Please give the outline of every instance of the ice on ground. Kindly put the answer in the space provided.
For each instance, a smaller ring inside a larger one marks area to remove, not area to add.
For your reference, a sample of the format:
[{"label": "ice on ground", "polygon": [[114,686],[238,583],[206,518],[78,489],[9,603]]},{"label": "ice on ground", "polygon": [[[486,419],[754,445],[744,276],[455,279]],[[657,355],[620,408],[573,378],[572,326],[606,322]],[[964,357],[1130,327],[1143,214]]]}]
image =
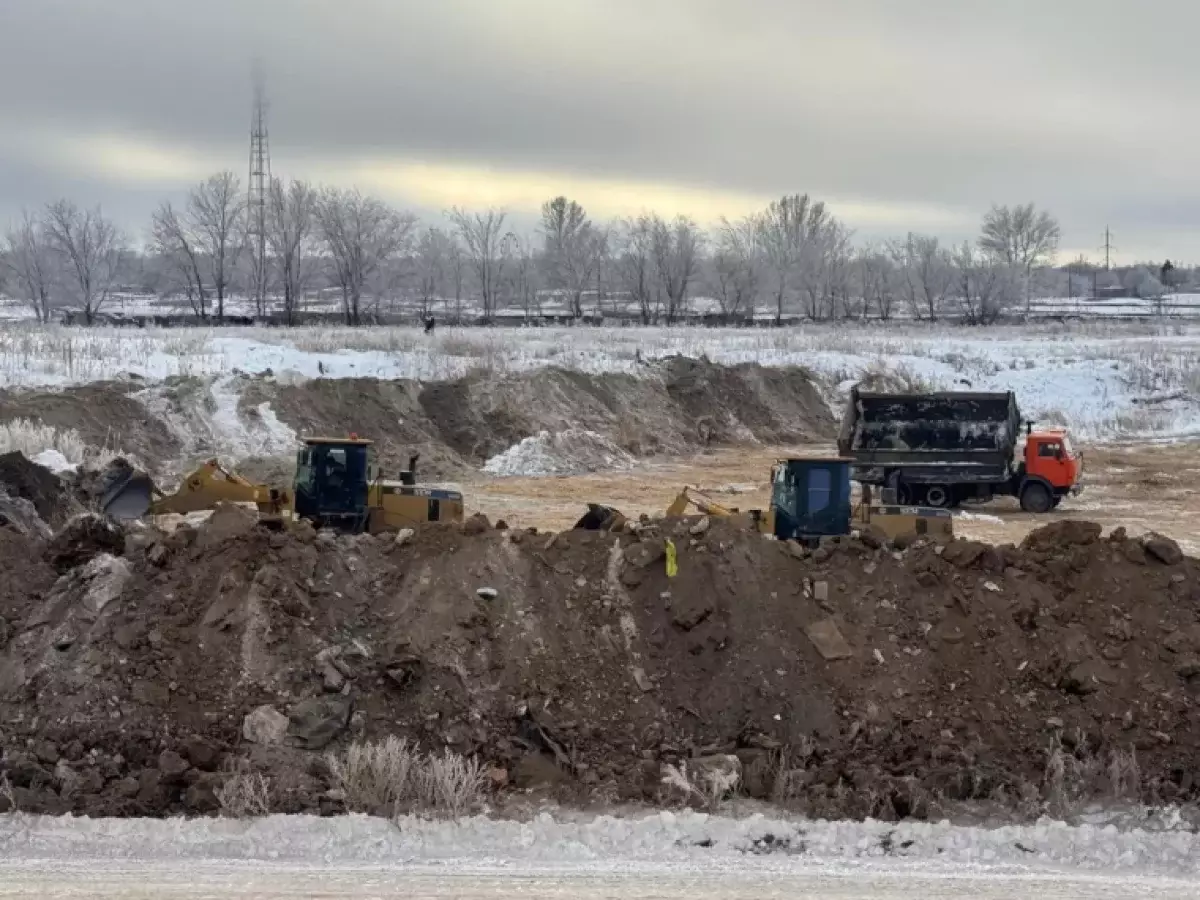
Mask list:
[{"label": "ice on ground", "polygon": [[997,516],[989,514],[976,513],[968,511],[959,511],[954,514],[954,517],[966,521],[991,524],[1004,524],[1004,520]]},{"label": "ice on ground", "polygon": [[57,474],[73,473],[78,470],[78,465],[71,462],[58,450],[53,448],[49,448],[32,456],[31,461]]},{"label": "ice on ground", "polygon": [[489,459],[482,469],[487,473],[500,476],[566,476],[606,470],[632,468],[635,459],[603,435],[585,429],[569,429],[558,432],[542,431],[517,443],[500,454]]},{"label": "ice on ground", "polygon": [[664,811],[633,817],[540,814],[529,821],[503,821],[480,817],[454,822],[401,818],[394,822],[357,815],[340,817],[275,816],[259,819],[98,820],[14,815],[0,817],[0,840],[6,863],[50,859],[148,861],[256,860],[334,865],[442,866],[455,871],[516,866],[527,870],[590,867],[628,871],[674,868],[682,870],[724,869],[732,865],[771,868],[835,864],[905,866],[945,871],[980,866],[1002,871],[1063,871],[1158,874],[1192,878],[1200,876],[1200,836],[1188,830],[1121,830],[1114,826],[1072,826],[1054,821],[994,828],[959,827],[946,823],[825,822],[763,815],[736,818]]}]

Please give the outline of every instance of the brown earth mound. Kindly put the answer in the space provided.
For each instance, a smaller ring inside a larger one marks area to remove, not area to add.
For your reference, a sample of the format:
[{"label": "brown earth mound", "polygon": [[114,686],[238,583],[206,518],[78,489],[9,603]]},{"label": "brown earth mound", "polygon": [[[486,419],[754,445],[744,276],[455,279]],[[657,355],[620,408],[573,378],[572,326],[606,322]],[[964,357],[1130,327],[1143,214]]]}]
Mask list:
[{"label": "brown earth mound", "polygon": [[[240,392],[238,413],[245,425],[254,425],[264,401],[281,421],[302,435],[343,435],[353,432],[375,440],[384,471],[392,474],[406,467],[411,453],[420,453],[423,478],[458,478],[527,437],[543,431],[589,430],[599,433],[633,455],[690,452],[709,445],[754,442],[782,443],[828,439],[835,424],[809,373],[799,368],[768,369],[752,363],[729,367],[678,357],[641,368],[639,374],[592,375],[552,367],[516,374],[477,373],[449,382],[364,379],[317,379],[289,385],[266,377],[238,376],[227,387]],[[229,461],[237,450],[221,444],[220,430],[211,421],[217,400],[209,392],[211,380],[176,378],[131,395],[137,385],[113,382],[46,392],[0,390],[0,422],[26,416],[60,428],[77,430],[91,446],[126,450],[154,475],[177,476],[200,460],[219,455]],[[247,463],[254,476],[290,479],[294,464],[288,455]]]},{"label": "brown earth mound", "polygon": [[81,510],[64,484],[53,472],[27,459],[21,452],[0,453],[0,491],[12,497],[26,500],[31,503],[42,520],[53,527],[59,527]]},{"label": "brown earth mound", "polygon": [[[242,757],[277,780],[281,810],[338,810],[319,751],[391,733],[481,756],[521,787],[552,779],[563,799],[656,800],[662,793],[660,765],[722,752],[739,756],[745,792],[822,815],[925,816],[957,801],[986,801],[1035,813],[1057,791],[1084,797],[1119,791],[1145,800],[1180,801],[1197,796],[1200,568],[1159,537],[1139,542],[1080,523],[1035,532],[1022,548],[962,542],[892,549],[870,536],[833,541],[814,552],[745,532],[717,519],[648,523],[639,534],[572,532],[553,536],[466,526],[429,526],[404,539],[263,531],[248,514],[230,507],[198,531],[184,526],[168,537],[128,534],[125,557],[100,553],[48,586],[45,566],[10,578],[11,637],[0,659],[3,768],[23,809],[118,814],[211,812],[222,765]],[[21,578],[39,600],[23,611],[11,599]],[[663,561],[667,537],[678,549],[678,575],[668,578]]]}]

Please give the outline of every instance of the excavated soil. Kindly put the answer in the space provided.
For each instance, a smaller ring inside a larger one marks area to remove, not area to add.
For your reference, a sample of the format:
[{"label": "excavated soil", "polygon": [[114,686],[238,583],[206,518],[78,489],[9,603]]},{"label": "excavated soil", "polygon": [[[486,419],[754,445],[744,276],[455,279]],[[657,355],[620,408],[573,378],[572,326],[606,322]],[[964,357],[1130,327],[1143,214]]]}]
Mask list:
[{"label": "excavated soil", "polygon": [[294,383],[283,377],[233,375],[215,379],[175,378],[156,385],[111,382],[53,391],[0,391],[0,422],[23,418],[78,432],[89,446],[127,453],[156,476],[178,476],[201,460],[215,456],[263,475],[291,474],[293,445],[288,429],[302,435],[359,435],[375,439],[385,473],[406,468],[410,454],[420,452],[422,477],[438,480],[461,478],[524,439],[543,432],[592,431],[634,457],[689,452],[714,445],[829,440],[836,426],[809,372],[798,368],[771,369],[753,363],[729,367],[677,356],[645,367],[637,374],[590,374],[551,368],[516,374],[477,373],[449,382],[365,379],[314,379]]},{"label": "excavated soil", "polygon": [[0,453],[0,493],[29,502],[43,521],[54,527],[60,527],[82,509],[65,486],[62,480],[48,469],[29,460],[20,452]]},{"label": "excavated soil", "polygon": [[125,382],[100,382],[47,391],[33,391],[20,389],[0,390],[0,422],[25,419],[63,431],[75,430],[89,447],[129,453],[153,467],[179,454],[180,442],[158,417],[148,415],[146,407],[131,394],[142,386],[138,382]]},{"label": "excavated soil", "polygon": [[[342,811],[320,753],[351,741],[394,734],[484,757],[500,792],[533,787],[572,802],[663,799],[662,764],[723,753],[739,757],[746,794],[785,802],[814,815],[905,817],[941,814],[953,802],[978,801],[1035,814],[1056,793],[1109,796],[1118,780],[1140,800],[1194,800],[1200,735],[1200,568],[1169,539],[1135,539],[1082,522],[1059,522],[1034,532],[1020,548],[971,542],[891,548],[871,534],[831,541],[812,552],[705,519],[649,522],[634,533],[569,532],[553,535],[493,529],[480,521],[422,528],[399,544],[392,537],[268,532],[237,508],[223,508],[199,529],[183,526],[167,537],[146,529],[125,534],[124,547],[87,545],[87,561],[57,577],[45,558],[62,564],[64,537],[51,547],[0,528],[5,579],[0,598],[9,636],[0,656],[0,766],[23,810],[128,815],[214,812],[223,768],[240,759],[271,776],[280,811]],[[678,550],[678,575],[668,578],[663,554],[668,537]]]}]

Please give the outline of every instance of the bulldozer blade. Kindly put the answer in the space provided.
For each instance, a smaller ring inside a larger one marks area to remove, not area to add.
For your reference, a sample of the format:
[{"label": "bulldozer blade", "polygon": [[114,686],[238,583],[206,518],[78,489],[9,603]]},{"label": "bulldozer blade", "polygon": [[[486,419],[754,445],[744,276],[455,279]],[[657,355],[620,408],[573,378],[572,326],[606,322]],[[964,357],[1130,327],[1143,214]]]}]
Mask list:
[{"label": "bulldozer blade", "polygon": [[118,521],[138,519],[147,514],[151,507],[155,490],[154,484],[148,475],[140,472],[134,472],[124,479],[109,487],[102,499],[101,508],[103,514]]}]

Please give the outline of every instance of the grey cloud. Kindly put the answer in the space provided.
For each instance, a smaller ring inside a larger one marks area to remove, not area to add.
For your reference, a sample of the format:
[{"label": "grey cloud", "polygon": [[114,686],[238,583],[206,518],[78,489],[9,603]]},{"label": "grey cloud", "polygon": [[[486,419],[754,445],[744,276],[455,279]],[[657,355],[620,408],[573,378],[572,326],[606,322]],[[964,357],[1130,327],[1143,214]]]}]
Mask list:
[{"label": "grey cloud", "polygon": [[[221,158],[237,172],[244,168],[251,59],[261,54],[268,76],[273,145],[281,156],[342,160],[395,157],[660,182],[763,195],[799,190],[865,203],[937,205],[975,218],[992,202],[1036,201],[1062,217],[1068,243],[1087,247],[1106,223],[1125,233],[1124,245],[1155,249],[1173,233],[1200,230],[1200,178],[1194,175],[1188,145],[1199,136],[1187,116],[1189,98],[1200,82],[1187,42],[1200,25],[1200,10],[1181,0],[1078,0],[986,2],[979,0],[570,0],[208,0],[1,0],[0,77],[15,89],[0,96],[0,127],[125,134]],[[68,193],[108,197],[105,205],[143,221],[156,197],[147,188],[65,173],[51,161],[0,143],[0,219],[17,205]],[[1164,244],[1161,251],[1187,256],[1191,248]]]}]

